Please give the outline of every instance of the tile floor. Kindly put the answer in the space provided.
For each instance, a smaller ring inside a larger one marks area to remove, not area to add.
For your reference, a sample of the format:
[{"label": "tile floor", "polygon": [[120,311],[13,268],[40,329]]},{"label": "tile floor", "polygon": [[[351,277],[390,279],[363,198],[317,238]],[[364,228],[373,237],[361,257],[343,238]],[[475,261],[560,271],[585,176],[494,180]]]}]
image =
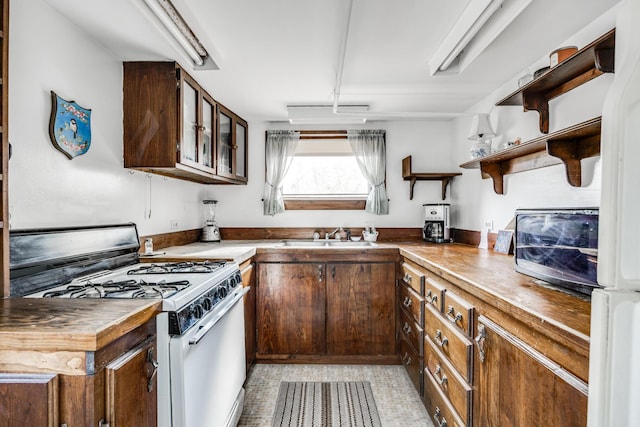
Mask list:
[{"label": "tile floor", "polygon": [[249,374],[245,387],[246,389],[244,410],[238,427],[270,427],[281,380],[282,381],[366,381],[370,382],[383,427],[429,427],[433,426],[422,403],[403,366],[357,365],[283,365],[257,364]]}]

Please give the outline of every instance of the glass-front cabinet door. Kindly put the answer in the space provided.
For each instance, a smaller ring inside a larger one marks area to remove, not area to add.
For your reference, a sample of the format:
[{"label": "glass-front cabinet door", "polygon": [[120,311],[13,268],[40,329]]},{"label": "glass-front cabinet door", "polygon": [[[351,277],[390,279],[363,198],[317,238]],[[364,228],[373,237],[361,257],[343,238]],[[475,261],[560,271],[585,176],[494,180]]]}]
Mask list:
[{"label": "glass-front cabinet door", "polygon": [[218,155],[217,174],[243,183],[247,183],[247,173],[248,127],[246,122],[235,114],[218,103]]},{"label": "glass-front cabinet door", "polygon": [[199,87],[187,78],[183,78],[181,86],[182,90],[181,105],[182,116],[179,155],[179,162],[184,163],[197,162],[197,145],[198,123]]},{"label": "glass-front cabinet door", "polygon": [[218,140],[218,174],[223,176],[232,177],[233,175],[233,152],[232,117],[223,107],[219,106],[218,125],[219,125]]},{"label": "glass-front cabinet door", "polygon": [[205,167],[215,170],[215,133],[216,125],[215,127],[216,112],[214,100],[206,94],[203,94],[201,101],[202,101],[202,115],[199,151],[199,162]]}]

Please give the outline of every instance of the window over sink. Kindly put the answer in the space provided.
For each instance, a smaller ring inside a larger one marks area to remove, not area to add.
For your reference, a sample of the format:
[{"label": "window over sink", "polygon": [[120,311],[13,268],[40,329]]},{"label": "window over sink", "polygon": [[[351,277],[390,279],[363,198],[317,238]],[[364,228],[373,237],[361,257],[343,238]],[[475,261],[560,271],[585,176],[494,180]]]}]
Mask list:
[{"label": "window over sink", "polygon": [[355,156],[349,143],[344,135],[336,135],[327,137],[307,138],[302,135],[294,156],[283,182],[283,196],[286,209],[363,209],[370,188],[357,163]]}]

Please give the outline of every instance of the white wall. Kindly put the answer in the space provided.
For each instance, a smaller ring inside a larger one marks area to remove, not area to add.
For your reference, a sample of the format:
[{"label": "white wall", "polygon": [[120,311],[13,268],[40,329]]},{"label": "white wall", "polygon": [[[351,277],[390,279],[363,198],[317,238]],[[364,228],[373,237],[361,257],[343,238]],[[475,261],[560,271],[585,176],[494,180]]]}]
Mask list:
[{"label": "white wall", "polygon": [[[440,182],[420,182],[416,184],[414,201],[409,201],[409,184],[401,179],[401,159],[413,154],[413,168],[417,172],[455,170],[450,158],[451,121],[371,123],[365,127],[386,129],[388,158],[387,182],[391,203],[389,216],[375,216],[359,211],[292,211],[273,217],[263,216],[261,201],[264,183],[264,151],[265,129],[287,127],[262,123],[249,123],[249,184],[245,186],[208,186],[154,175],[149,178],[139,171],[131,174],[122,167],[122,64],[107,48],[94,41],[41,0],[12,1],[10,35],[10,115],[9,138],[13,147],[13,156],[10,162],[10,183],[9,200],[12,228],[21,228],[86,225],[135,222],[141,235],[169,232],[171,221],[177,220],[179,230],[199,228],[203,220],[202,198],[218,198],[218,224],[229,227],[344,226],[362,226],[366,223],[389,227],[420,227],[422,218],[421,204],[440,202]],[[50,90],[68,100],[74,100],[84,107],[92,109],[92,144],[88,153],[70,160],[54,149],[47,132],[51,107]],[[460,188],[455,181],[449,190],[451,195]]]},{"label": "white wall", "polygon": [[[200,197],[201,185],[154,176],[150,179],[138,172],[131,174],[122,167],[122,64],[106,49],[89,38],[41,0],[12,1],[10,12],[9,138],[13,148],[13,155],[10,161],[9,200],[11,227],[18,228],[85,225],[136,222],[141,235],[170,231],[170,220],[178,220],[179,229],[197,228],[201,225]],[[84,107],[92,109],[92,143],[88,153],[70,160],[54,149],[49,137],[48,129],[51,107],[50,90],[68,100],[74,100]]]},{"label": "white wall", "polygon": [[[564,165],[552,166],[505,176],[505,195],[494,193],[492,179],[483,180],[478,169],[463,169],[463,176],[456,178],[458,190],[453,197],[452,223],[454,227],[481,231],[485,221],[493,221],[495,230],[502,229],[510,222],[517,208],[568,207],[596,207],[600,205],[600,157],[583,160],[583,188],[571,187],[566,179]],[[473,141],[467,139],[473,113],[489,112],[492,125],[497,134],[492,143],[494,150],[505,141],[512,141],[519,137],[525,142],[542,135],[538,127],[538,113],[534,111],[526,112],[520,106],[495,106],[495,103],[517,89],[517,79],[524,74],[524,70],[485,99],[467,111],[469,115],[454,121],[452,131],[454,164],[460,164],[469,160],[469,149]],[[607,73],[555,99],[550,102],[550,133],[593,118],[600,116],[606,94],[613,81],[613,75]],[[599,37],[615,26],[616,7],[588,26],[563,44],[582,47]],[[549,59],[546,55],[530,66],[532,72],[548,64]],[[558,47],[549,46],[550,52]]]}]

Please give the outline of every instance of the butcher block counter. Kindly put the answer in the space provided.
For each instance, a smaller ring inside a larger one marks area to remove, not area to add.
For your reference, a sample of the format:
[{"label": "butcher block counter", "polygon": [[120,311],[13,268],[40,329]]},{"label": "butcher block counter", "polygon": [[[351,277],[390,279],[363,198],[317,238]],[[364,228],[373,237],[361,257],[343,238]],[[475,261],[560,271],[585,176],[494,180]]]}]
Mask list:
[{"label": "butcher block counter", "polygon": [[24,298],[0,299],[0,352],[13,350],[66,351],[96,351],[148,322],[160,312],[161,302],[157,300],[139,300],[62,299],[44,298],[40,299]]}]

